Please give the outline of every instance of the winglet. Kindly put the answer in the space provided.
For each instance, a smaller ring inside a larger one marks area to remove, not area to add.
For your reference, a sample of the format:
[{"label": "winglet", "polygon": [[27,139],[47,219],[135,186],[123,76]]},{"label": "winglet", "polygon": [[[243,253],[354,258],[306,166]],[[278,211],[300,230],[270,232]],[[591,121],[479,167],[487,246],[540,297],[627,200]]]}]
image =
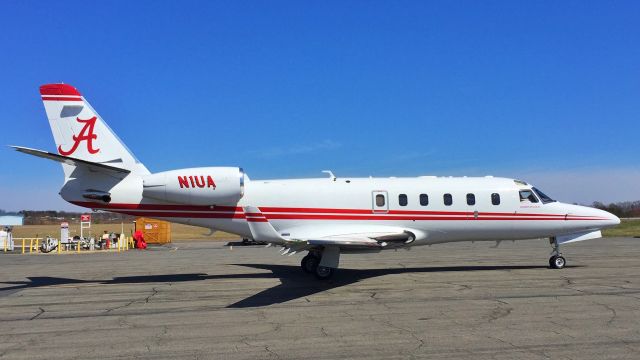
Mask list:
[{"label": "winglet", "polygon": [[285,239],[281,236],[269,222],[267,219],[257,207],[249,206],[242,207],[243,208],[248,225],[252,234],[252,238],[256,241],[263,241],[273,243],[284,243]]}]

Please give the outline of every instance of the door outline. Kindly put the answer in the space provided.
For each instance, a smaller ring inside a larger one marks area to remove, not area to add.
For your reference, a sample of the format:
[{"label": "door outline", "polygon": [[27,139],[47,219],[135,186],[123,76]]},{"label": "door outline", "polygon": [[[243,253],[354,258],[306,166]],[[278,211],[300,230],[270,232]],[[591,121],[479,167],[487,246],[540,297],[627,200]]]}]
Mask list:
[{"label": "door outline", "polygon": [[[389,201],[388,192],[383,190],[374,190],[376,191],[372,191],[372,212],[375,213],[388,213],[389,209]],[[378,195],[383,195],[384,197],[385,202],[383,206],[377,206],[376,201],[377,194]]]}]

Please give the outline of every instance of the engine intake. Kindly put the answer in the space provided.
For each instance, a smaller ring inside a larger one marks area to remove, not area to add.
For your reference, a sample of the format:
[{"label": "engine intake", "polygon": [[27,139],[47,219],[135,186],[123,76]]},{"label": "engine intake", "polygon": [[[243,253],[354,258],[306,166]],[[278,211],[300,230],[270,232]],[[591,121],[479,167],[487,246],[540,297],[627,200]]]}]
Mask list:
[{"label": "engine intake", "polygon": [[243,169],[236,167],[203,167],[174,170],[152,174],[143,178],[143,197],[177,204],[196,205],[234,205],[243,197],[245,176]]}]

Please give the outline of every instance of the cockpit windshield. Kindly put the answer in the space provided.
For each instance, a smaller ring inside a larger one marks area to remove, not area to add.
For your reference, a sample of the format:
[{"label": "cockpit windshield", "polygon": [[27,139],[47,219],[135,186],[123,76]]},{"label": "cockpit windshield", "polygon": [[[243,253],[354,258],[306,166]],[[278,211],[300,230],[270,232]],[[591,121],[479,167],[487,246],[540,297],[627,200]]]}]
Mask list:
[{"label": "cockpit windshield", "polygon": [[554,200],[545,194],[541,191],[534,187],[532,189],[538,196],[544,204],[554,202],[557,200]]}]

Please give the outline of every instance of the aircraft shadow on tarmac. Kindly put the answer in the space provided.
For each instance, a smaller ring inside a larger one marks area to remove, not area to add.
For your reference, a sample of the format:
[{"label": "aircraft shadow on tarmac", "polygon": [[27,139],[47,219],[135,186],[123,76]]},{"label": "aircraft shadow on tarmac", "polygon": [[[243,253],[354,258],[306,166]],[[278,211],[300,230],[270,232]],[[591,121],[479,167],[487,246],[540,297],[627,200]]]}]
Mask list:
[{"label": "aircraft shadow on tarmac", "polygon": [[56,277],[28,277],[26,281],[18,281],[0,282],[12,286],[0,288],[0,296],[5,296],[24,289],[61,285],[86,284],[125,284],[148,283],[175,283],[222,279],[253,279],[276,278],[280,280],[280,284],[262,291],[237,302],[226,307],[231,308],[261,307],[285,302],[358,282],[366,279],[388,275],[399,274],[475,271],[489,271],[535,269],[543,269],[547,266],[535,265],[474,266],[428,267],[376,269],[340,269],[333,279],[326,281],[318,281],[311,275],[302,272],[298,266],[266,264],[231,264],[234,265],[269,271],[267,272],[213,275],[199,273],[151,275],[116,277],[109,280],[86,280]]}]

